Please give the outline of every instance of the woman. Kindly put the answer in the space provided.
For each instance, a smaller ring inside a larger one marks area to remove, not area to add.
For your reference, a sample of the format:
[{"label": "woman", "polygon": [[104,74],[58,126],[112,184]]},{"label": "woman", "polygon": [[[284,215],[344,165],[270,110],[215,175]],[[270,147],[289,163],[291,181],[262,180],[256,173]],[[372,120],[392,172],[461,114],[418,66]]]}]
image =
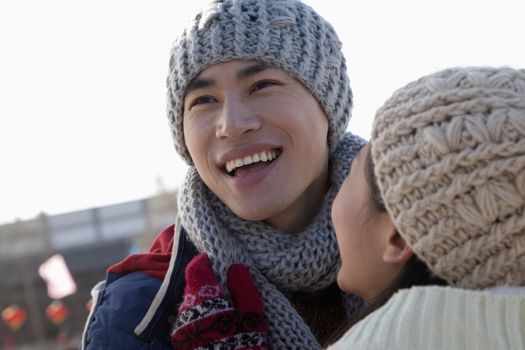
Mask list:
[{"label": "woman", "polygon": [[369,302],[359,322],[347,325],[343,337],[329,349],[525,349],[525,71],[507,68],[467,67],[448,69],[426,76],[397,91],[376,114],[370,143],[361,150],[354,161],[350,172],[334,202],[332,215],[342,260],[337,283],[346,292],[358,294]]},{"label": "woman", "polygon": [[168,317],[176,315],[185,286],[183,271],[188,261],[199,252],[205,252],[222,285],[226,284],[228,267],[234,263],[242,263],[250,268],[254,281],[261,292],[268,325],[268,344],[277,349],[319,348],[333,329],[360,305],[358,299],[341,297],[335,284],[337,271],[340,262],[330,216],[331,203],[346,175],[353,156],[365,141],[345,132],[350,115],[352,96],[340,42],[333,28],[311,8],[299,1],[231,0],[212,2],[177,39],[171,53],[168,81],[168,115],[177,151],[190,166],[185,182],[179,192],[179,216],[176,224],[161,233],[148,254],[134,255],[109,269],[107,281],[96,288],[94,308],[88,320],[83,341],[83,348],[170,348]]}]

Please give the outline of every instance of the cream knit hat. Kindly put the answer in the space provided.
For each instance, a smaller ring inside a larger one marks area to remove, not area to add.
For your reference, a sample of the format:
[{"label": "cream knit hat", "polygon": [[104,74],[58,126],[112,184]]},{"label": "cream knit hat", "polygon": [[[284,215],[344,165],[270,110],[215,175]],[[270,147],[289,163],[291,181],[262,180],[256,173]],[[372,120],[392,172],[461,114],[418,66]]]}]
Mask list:
[{"label": "cream knit hat", "polygon": [[378,183],[385,205],[401,235],[432,271],[453,285],[468,288],[481,288],[499,285],[525,286],[525,71],[509,68],[466,67],[447,69],[422,78],[397,91],[393,95],[376,114],[371,140],[372,156]]},{"label": "cream knit hat", "polygon": [[299,1],[293,0],[218,0],[210,2],[206,10],[198,14],[190,25],[175,42],[171,54],[168,82],[168,101],[167,112],[174,139],[176,150],[188,164],[193,164],[184,140],[183,129],[183,105],[186,87],[202,70],[216,63],[235,59],[256,60],[275,66],[287,72],[303,84],[316,98],[327,115],[329,123],[328,139],[331,149],[343,136],[350,118],[352,103],[352,94],[347,73],[345,59],[341,50],[342,45],[331,25],[320,16],[310,7]]}]

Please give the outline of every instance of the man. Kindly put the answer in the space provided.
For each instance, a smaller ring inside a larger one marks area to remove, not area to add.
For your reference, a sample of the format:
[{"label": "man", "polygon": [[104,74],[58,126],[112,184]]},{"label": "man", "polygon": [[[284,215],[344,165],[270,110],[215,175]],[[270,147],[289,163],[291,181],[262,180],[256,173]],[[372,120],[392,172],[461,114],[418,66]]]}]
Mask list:
[{"label": "man", "polygon": [[299,1],[228,0],[212,2],[177,39],[171,53],[168,87],[168,115],[177,151],[191,167],[179,195],[179,216],[176,224],[161,232],[148,254],[132,256],[108,270],[108,280],[97,288],[99,294],[82,340],[84,348],[169,348],[169,316],[177,314],[185,283],[183,271],[187,263],[198,251],[207,253],[214,270],[225,285],[228,266],[240,262],[248,267],[262,295],[270,345],[275,348],[318,348],[346,316],[342,298],[335,284],[339,259],[329,211],[334,196],[346,176],[351,159],[365,141],[345,132],[352,104],[352,96],[340,42],[333,28],[311,8]]}]

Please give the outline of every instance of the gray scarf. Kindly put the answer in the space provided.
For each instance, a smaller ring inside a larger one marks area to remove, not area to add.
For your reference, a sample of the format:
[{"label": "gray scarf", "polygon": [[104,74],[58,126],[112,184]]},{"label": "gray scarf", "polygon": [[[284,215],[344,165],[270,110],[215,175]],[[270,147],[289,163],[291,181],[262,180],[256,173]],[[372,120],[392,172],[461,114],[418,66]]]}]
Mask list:
[{"label": "gray scarf", "polygon": [[183,227],[199,251],[204,251],[209,255],[215,271],[225,286],[227,268],[233,263],[242,263],[249,267],[263,299],[265,315],[269,326],[269,342],[274,349],[319,349],[320,347],[314,335],[285,296],[300,291],[310,292],[324,289],[335,281],[340,262],[335,236],[330,216],[332,202],[349,170],[353,158],[365,141],[357,136],[347,133],[330,158],[330,187],[319,212],[306,229],[298,234],[285,233],[262,222],[247,221],[240,218],[233,213],[212,193],[202,181],[194,167],[190,168],[182,188],[179,193],[179,213]]}]

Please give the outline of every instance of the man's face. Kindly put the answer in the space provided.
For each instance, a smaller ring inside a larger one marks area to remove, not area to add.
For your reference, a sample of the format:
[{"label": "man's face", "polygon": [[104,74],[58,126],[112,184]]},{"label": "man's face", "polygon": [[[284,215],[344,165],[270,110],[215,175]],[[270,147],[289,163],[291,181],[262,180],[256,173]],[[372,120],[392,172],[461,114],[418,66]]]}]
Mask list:
[{"label": "man's face", "polygon": [[313,205],[318,206],[325,192],[328,173],[328,147],[327,142],[328,120],[315,98],[296,80],[283,70],[253,61],[234,60],[213,65],[202,71],[187,88],[184,104],[184,136],[190,154],[199,174],[207,186],[236,214],[243,219],[257,221],[262,220],[277,228],[287,231],[293,230],[306,207]]}]

